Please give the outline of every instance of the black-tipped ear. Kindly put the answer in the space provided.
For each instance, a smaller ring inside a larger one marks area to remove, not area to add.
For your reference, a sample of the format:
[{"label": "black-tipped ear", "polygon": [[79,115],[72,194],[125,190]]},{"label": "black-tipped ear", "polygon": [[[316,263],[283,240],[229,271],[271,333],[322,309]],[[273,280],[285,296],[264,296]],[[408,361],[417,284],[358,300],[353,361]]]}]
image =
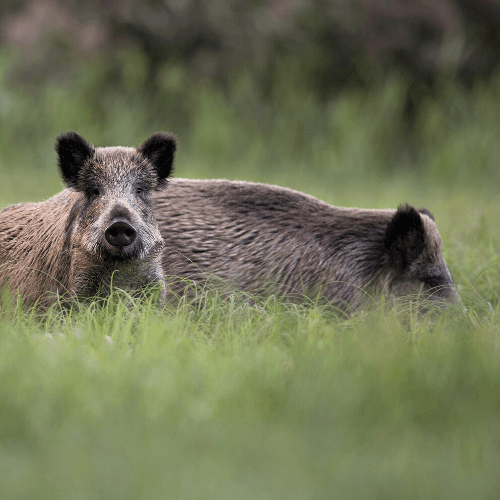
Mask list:
[{"label": "black-tipped ear", "polygon": [[423,251],[426,243],[426,236],[425,229],[420,214],[412,207],[408,205],[400,206],[387,226],[384,242],[390,265],[402,272],[406,270],[409,266]]},{"label": "black-tipped ear", "polygon": [[68,132],[57,136],[55,147],[58,157],[58,161],[59,167],[63,180],[68,187],[75,187],[77,183],[79,171],[85,162],[94,152],[94,148],[81,136],[75,132]]},{"label": "black-tipped ear", "polygon": [[159,186],[166,185],[168,178],[173,173],[173,165],[177,143],[176,137],[172,133],[158,132],[148,138],[137,150],[151,162],[157,172]]},{"label": "black-tipped ear", "polygon": [[431,212],[428,209],[424,208],[419,208],[418,211],[419,213],[424,214],[431,218],[431,220],[435,221],[435,219]]}]

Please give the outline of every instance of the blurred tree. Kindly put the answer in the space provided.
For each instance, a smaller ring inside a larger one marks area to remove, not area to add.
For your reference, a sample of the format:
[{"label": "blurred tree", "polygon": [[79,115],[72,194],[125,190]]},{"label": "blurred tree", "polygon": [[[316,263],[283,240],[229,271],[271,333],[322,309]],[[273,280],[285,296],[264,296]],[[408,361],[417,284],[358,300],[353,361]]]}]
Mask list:
[{"label": "blurred tree", "polygon": [[407,77],[408,87],[407,113],[409,117],[422,97],[432,91],[437,80],[444,76],[460,79],[468,84],[493,72],[500,59],[500,0],[307,0],[252,0],[148,0],[88,0],[84,2],[53,0],[4,0],[1,5],[0,40],[3,45],[16,45],[23,53],[17,69],[22,72],[23,81],[38,80],[65,72],[71,73],[71,63],[104,49],[112,60],[114,50],[124,47],[137,47],[147,59],[147,81],[153,85],[164,64],[179,63],[196,79],[207,77],[220,86],[226,86],[235,75],[243,71],[253,76],[257,91],[269,96],[280,64],[285,60],[291,82],[310,88],[322,99],[327,99],[346,86],[371,86],[395,71]]}]

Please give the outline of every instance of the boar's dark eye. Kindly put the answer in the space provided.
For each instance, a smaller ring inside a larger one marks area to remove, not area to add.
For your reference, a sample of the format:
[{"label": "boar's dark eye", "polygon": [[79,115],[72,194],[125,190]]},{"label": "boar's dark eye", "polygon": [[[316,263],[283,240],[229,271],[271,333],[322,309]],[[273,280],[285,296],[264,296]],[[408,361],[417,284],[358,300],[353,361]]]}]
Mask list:
[{"label": "boar's dark eye", "polygon": [[143,191],[143,189],[139,187],[136,189],[136,193],[139,194],[141,194]]},{"label": "boar's dark eye", "polygon": [[92,191],[92,195],[95,196],[99,196],[100,194],[100,192],[98,188],[94,188]]}]

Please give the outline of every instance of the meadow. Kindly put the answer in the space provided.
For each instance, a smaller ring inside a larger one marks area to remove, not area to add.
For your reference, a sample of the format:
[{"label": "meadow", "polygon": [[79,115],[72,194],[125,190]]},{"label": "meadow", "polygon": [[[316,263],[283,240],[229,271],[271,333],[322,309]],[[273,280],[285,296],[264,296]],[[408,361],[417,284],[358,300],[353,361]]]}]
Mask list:
[{"label": "meadow", "polygon": [[53,144],[56,134],[73,128],[95,145],[138,145],[155,130],[169,130],[180,136],[175,176],[199,178],[221,177],[273,183],[304,191],[332,204],[373,208],[393,208],[404,201],[433,212],[443,239],[446,258],[467,312],[451,310],[438,317],[404,319],[381,303],[347,320],[322,307],[291,305],[273,298],[251,305],[235,293],[223,301],[214,290],[206,292],[199,304],[185,303],[159,310],[147,301],[129,307],[125,297],[63,313],[56,307],[42,315],[3,295],[0,308],[0,499],[147,499],[162,498],[217,499],[494,499],[500,490],[500,380],[499,317],[500,207],[499,186],[500,78],[466,91],[447,83],[420,111],[409,133],[403,118],[404,81],[396,77],[369,92],[346,92],[326,105],[302,90],[278,81],[270,101],[256,94],[249,75],[241,75],[225,93],[205,82],[189,82],[181,67],[168,67],[154,89],[145,93],[140,58],[128,53],[122,62],[119,88],[106,82],[100,60],[87,64],[71,85],[54,84],[32,89],[7,82],[9,60],[4,54],[0,60],[0,209],[15,202],[43,200],[61,190]]}]

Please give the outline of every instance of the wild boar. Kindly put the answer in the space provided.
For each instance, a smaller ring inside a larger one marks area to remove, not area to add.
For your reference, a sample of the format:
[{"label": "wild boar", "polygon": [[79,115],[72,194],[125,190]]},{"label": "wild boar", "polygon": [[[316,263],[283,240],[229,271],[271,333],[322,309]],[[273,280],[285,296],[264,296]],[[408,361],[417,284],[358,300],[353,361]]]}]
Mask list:
[{"label": "wild boar", "polygon": [[163,288],[163,274],[161,261],[163,242],[153,211],[153,192],[166,185],[172,170],[176,144],[175,136],[167,133],[155,133],[138,148],[112,147],[93,147],[82,137],[73,131],[57,136],[56,147],[60,172],[67,188],[46,201],[35,203],[23,203],[5,208],[0,213],[0,284],[7,284],[15,295],[20,294],[27,304],[50,305],[58,295],[70,298],[108,294],[112,285],[135,293],[154,283]]},{"label": "wild boar", "polygon": [[459,302],[452,277],[443,256],[441,237],[431,214],[425,208],[418,211],[406,204],[395,210],[376,210],[335,207],[308,195],[286,188],[256,183],[221,180],[200,180],[172,179],[167,190],[155,194],[155,215],[166,246],[163,251],[163,270],[169,282],[169,289],[176,294],[183,294],[191,279],[200,286],[215,276],[234,289],[265,297],[271,294],[291,300],[322,300],[347,313],[356,311],[383,294],[389,299],[419,295],[429,301]]}]

